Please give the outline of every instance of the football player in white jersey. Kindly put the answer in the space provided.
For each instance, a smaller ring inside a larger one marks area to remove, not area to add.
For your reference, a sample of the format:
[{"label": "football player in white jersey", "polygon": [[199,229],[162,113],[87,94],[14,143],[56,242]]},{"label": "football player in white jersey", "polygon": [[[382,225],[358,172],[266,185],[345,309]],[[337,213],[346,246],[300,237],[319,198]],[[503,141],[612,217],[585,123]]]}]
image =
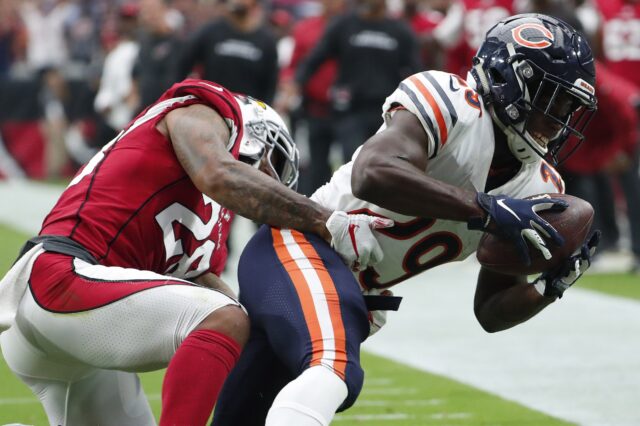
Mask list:
[{"label": "football player in white jersey", "polygon": [[[557,162],[561,148],[569,136],[582,137],[582,132],[596,108],[594,59],[586,41],[565,23],[544,15],[527,14],[510,17],[498,23],[487,34],[466,80],[446,72],[428,71],[404,79],[383,105],[384,126],[312,198],[329,209],[362,212],[395,220],[395,227],[378,231],[384,258],[375,266],[351,275],[322,241],[312,236],[289,230],[263,227],[246,247],[239,265],[240,298],[252,321],[252,336],[235,370],[225,384],[214,418],[214,425],[320,426],[329,424],[335,412],[351,407],[361,390],[364,375],[359,363],[359,346],[380,324],[370,312],[380,308],[394,309],[395,298],[370,296],[437,265],[466,258],[476,249],[483,230],[509,237],[525,261],[529,259],[527,241],[549,259],[552,244],[562,244],[562,237],[536,213],[543,210],[564,210],[567,205],[562,200],[550,198],[524,199],[535,194],[565,192],[562,179],[550,163]],[[487,332],[501,331],[528,320],[558,298],[588,267],[599,238],[597,232],[558,270],[545,272],[531,284],[525,276],[509,276],[480,268],[474,306],[477,319]]]}]

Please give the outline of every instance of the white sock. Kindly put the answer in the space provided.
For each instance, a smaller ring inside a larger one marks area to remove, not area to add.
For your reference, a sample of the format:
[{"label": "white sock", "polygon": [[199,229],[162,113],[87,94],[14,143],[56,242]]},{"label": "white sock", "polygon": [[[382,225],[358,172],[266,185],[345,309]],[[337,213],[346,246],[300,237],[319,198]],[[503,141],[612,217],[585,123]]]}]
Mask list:
[{"label": "white sock", "polygon": [[345,382],[329,369],[323,366],[314,366],[306,370],[298,377],[283,388],[276,397],[268,413],[265,426],[328,426],[333,418],[336,411],[348,395],[348,390]]}]

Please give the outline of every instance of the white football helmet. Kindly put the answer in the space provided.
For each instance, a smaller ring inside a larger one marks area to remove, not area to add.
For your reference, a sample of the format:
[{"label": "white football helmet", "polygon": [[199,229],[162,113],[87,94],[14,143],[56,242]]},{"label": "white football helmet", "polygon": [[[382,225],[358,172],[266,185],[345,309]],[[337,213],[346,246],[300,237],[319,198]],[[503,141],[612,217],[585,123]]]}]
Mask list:
[{"label": "white football helmet", "polygon": [[240,147],[240,160],[256,167],[260,166],[261,161],[265,155],[269,166],[281,182],[290,188],[297,188],[299,153],[290,135],[286,125],[278,113],[265,103],[247,96],[236,96],[242,112],[244,127],[243,136]]}]

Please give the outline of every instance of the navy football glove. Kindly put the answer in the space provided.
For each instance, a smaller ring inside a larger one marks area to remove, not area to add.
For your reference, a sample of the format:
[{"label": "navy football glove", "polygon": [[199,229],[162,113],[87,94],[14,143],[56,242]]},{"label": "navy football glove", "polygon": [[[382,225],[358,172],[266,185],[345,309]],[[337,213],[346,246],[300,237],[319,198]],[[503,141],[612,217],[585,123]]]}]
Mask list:
[{"label": "navy football glove", "polygon": [[545,211],[564,211],[569,205],[563,200],[546,197],[531,199],[516,199],[501,195],[495,196],[480,192],[477,195],[477,202],[487,213],[486,218],[473,218],[468,221],[468,229],[482,230],[500,235],[513,241],[520,256],[527,266],[531,263],[525,238],[530,241],[535,248],[541,251],[545,259],[549,260],[552,256],[546,245],[545,240],[541,237],[540,233],[549,238],[558,245],[562,245],[564,241],[561,235],[547,222],[540,217],[536,212]]},{"label": "navy football glove", "polygon": [[532,283],[543,296],[561,298],[565,290],[572,286],[586,271],[590,267],[592,258],[597,248],[600,237],[600,231],[595,230],[588,238],[578,251],[571,256],[558,268],[553,271],[549,271],[545,272]]}]

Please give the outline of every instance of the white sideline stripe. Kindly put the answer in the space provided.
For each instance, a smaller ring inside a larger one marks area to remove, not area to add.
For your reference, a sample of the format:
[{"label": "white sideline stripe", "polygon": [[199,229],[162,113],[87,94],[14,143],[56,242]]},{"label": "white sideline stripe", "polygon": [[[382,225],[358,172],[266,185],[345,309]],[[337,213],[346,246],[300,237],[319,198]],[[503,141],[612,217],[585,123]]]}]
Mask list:
[{"label": "white sideline stripe", "polygon": [[510,330],[489,335],[481,329],[473,315],[473,299],[478,267],[474,260],[443,266],[394,288],[394,293],[404,297],[399,313],[389,313],[387,325],[377,334],[365,342],[363,349],[417,368],[451,378],[561,419],[586,426],[640,426],[640,410],[638,406],[640,385],[640,302],[581,289],[578,284],[567,292],[564,298],[551,305],[533,319]]},{"label": "white sideline stripe", "polygon": [[332,369],[336,358],[335,347],[335,338],[329,309],[320,278],[293,237],[290,230],[286,229],[279,231],[283,238],[286,247],[290,255],[302,273],[309,288],[320,328],[323,342],[323,353],[321,363]]},{"label": "white sideline stripe", "polygon": [[55,204],[64,188],[20,179],[14,179],[0,182],[0,222],[23,232],[29,235],[36,235],[40,228],[43,220],[47,213]]}]

